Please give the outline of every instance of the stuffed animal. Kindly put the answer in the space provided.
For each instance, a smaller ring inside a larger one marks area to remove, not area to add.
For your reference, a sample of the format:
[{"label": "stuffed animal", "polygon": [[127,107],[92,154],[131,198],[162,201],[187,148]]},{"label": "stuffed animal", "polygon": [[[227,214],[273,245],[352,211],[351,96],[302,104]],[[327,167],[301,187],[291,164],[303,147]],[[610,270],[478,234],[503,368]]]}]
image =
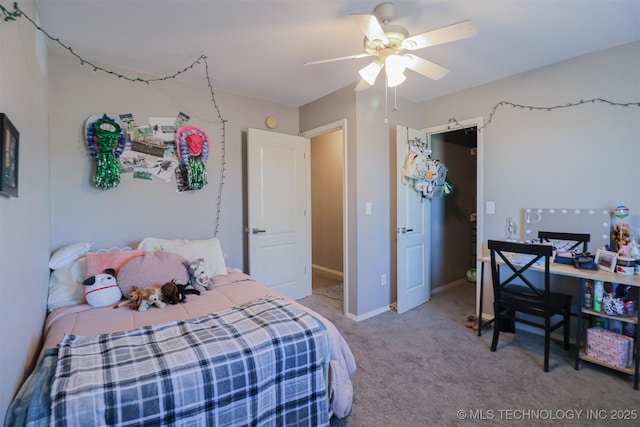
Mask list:
[{"label": "stuffed animal", "polygon": [[176,282],[176,286],[178,290],[179,294],[182,299],[182,302],[187,302],[186,295],[189,294],[200,295],[201,293],[200,291],[192,288],[189,288],[188,285],[181,284]]},{"label": "stuffed animal", "polygon": [[[133,309],[137,310],[139,306],[138,295],[138,294],[133,292],[128,295],[126,295],[124,299],[114,304],[112,308],[116,309],[122,307],[129,305],[131,305]],[[137,292],[136,286],[132,287],[132,291],[136,290]]]},{"label": "stuffed animal", "polygon": [[132,286],[128,295],[124,296],[127,298],[113,305],[113,309],[123,307],[129,305],[132,309],[137,310],[140,306],[141,301],[143,297],[141,290],[136,286]]},{"label": "stuffed animal", "polygon": [[137,289],[136,287],[132,287],[130,295],[130,299],[134,300],[134,307],[135,309],[137,304],[137,311],[146,311],[148,307],[154,305],[159,308],[163,308],[167,306],[162,300],[162,293],[160,287],[154,287],[148,287],[141,290]]},{"label": "stuffed animal", "polygon": [[176,285],[175,281],[171,281],[166,283],[161,286],[161,292],[163,296],[163,301],[169,304],[173,304],[174,305],[184,301]]},{"label": "stuffed animal", "polygon": [[189,284],[196,290],[203,291],[213,289],[213,277],[206,264],[204,258],[199,258],[191,262],[185,261],[185,264],[189,273]]},{"label": "stuffed animal", "polygon": [[181,284],[174,279],[170,282],[165,283],[161,288],[161,293],[162,291],[164,301],[170,304],[176,304],[180,302],[185,303],[187,302],[186,294],[193,294],[200,295],[200,291],[193,289],[187,288],[187,285]]},{"label": "stuffed animal", "polygon": [[116,282],[115,275],[115,269],[105,269],[103,273],[92,276],[84,280],[82,284],[86,286],[84,295],[88,304],[94,307],[107,307],[119,301],[122,297],[122,293]]}]

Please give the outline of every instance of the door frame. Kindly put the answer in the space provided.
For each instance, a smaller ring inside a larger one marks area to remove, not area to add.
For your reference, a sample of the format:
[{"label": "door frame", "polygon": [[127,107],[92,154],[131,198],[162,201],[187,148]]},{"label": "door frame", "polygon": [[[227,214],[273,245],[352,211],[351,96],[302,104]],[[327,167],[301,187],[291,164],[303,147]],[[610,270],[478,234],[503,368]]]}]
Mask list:
[{"label": "door frame", "polygon": [[[445,133],[451,131],[464,129],[472,127],[476,127],[477,146],[476,183],[476,257],[481,257],[483,253],[484,237],[484,196],[483,192],[484,186],[484,146],[482,129],[484,125],[484,121],[483,117],[478,117],[469,119],[421,129],[427,132],[429,146],[431,146],[431,136],[437,134]],[[481,297],[479,284],[482,279],[480,276],[481,268],[481,262],[476,260],[476,313],[479,317],[483,314],[479,312],[479,302]]]},{"label": "door frame", "polygon": [[[348,317],[348,309],[349,303],[348,299],[349,293],[349,274],[348,219],[348,171],[347,166],[348,162],[347,155],[347,119],[342,119],[300,133],[300,136],[311,139],[315,137],[340,130],[342,131],[343,163],[343,177],[342,181],[343,191],[343,211],[342,215],[343,229],[343,313]],[[310,241],[309,253],[311,254],[311,244],[313,237],[312,235]],[[312,161],[309,158],[309,163]]]}]

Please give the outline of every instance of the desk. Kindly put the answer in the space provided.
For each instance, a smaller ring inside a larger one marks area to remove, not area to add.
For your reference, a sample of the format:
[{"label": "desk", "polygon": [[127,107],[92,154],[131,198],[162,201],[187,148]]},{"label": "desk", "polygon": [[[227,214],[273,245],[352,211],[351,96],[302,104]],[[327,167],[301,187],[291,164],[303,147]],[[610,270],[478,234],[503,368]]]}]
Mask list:
[{"label": "desk", "polygon": [[[626,275],[600,270],[589,270],[577,269],[571,265],[551,263],[550,268],[550,274],[576,278],[579,279],[579,289],[575,354],[575,369],[578,370],[581,359],[629,374],[634,377],[634,389],[639,390],[640,352],[640,301],[636,301],[636,317],[626,320],[636,324],[636,330],[634,360],[634,369],[617,368],[604,364],[581,353],[580,348],[582,325],[583,311],[590,315],[595,315],[619,320],[620,316],[611,316],[583,308],[584,286],[585,280],[608,282],[629,285],[640,288],[640,275]],[[482,322],[484,280],[484,269],[485,263],[491,263],[490,257],[479,257],[478,260],[481,264],[480,289],[478,337],[480,336],[483,326],[494,321]],[[530,270],[544,271],[544,267],[533,266]]]}]

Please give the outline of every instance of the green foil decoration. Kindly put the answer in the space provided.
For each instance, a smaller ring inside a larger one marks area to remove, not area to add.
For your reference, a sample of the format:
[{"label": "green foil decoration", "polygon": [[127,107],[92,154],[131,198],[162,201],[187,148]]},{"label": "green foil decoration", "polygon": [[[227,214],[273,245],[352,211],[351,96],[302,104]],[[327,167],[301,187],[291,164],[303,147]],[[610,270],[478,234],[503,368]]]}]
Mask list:
[{"label": "green foil decoration", "polygon": [[[99,150],[97,157],[96,173],[94,177],[94,183],[98,188],[105,189],[111,189],[117,187],[120,182],[120,166],[114,154],[115,149],[121,134],[121,128],[117,123],[109,121],[106,116],[95,122],[93,126],[97,138]],[[102,129],[101,125],[106,124],[115,130]]]},{"label": "green foil decoration", "polygon": [[199,190],[203,188],[207,183],[206,169],[204,164],[200,158],[190,158],[188,163],[187,170],[187,182],[189,190]]}]

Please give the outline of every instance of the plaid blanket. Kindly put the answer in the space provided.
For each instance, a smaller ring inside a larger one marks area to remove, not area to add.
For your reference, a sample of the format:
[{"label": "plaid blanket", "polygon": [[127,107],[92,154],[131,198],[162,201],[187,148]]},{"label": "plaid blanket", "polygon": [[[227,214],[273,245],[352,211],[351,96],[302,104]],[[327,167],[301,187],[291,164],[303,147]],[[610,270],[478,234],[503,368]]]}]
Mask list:
[{"label": "plaid blanket", "polygon": [[34,370],[23,384],[15,398],[8,408],[4,423],[4,427],[48,427],[50,419],[50,395],[51,383],[55,368],[58,352],[58,348],[50,348],[45,351],[43,358],[39,361]]},{"label": "plaid blanket", "polygon": [[61,343],[51,393],[51,425],[144,425],[237,426],[328,425],[330,412],[327,390],[327,373],[329,358],[329,345],[325,326],[314,317],[280,299],[269,297],[226,311],[188,320],[155,325],[134,330],[89,337],[67,335]]}]

